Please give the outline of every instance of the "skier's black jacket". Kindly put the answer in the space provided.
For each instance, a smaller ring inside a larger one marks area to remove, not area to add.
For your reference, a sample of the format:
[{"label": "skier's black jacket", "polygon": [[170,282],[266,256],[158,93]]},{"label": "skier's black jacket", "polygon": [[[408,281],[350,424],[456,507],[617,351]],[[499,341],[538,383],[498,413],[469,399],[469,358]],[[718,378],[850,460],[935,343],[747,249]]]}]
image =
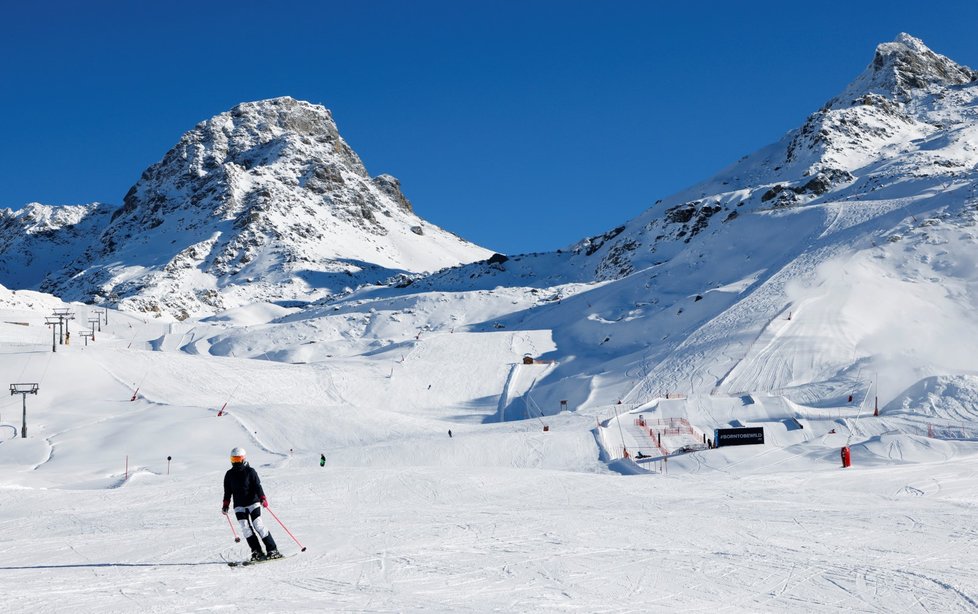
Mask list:
[{"label": "skier's black jacket", "polygon": [[230,501],[232,494],[235,507],[244,507],[254,504],[265,497],[257,472],[245,462],[233,465],[227,472],[224,479],[224,501]]}]

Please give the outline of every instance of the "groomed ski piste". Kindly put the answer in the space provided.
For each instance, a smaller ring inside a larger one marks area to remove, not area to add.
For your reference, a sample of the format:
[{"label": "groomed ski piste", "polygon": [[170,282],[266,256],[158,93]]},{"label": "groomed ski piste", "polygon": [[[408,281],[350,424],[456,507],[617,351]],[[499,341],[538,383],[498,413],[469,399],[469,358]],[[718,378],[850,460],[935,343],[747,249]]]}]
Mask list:
[{"label": "groomed ski piste", "polygon": [[[367,303],[335,320],[313,320],[325,342],[310,339],[286,309],[262,304],[204,322],[166,323],[113,310],[88,346],[78,334],[95,314],[93,308],[30,292],[1,291],[0,370],[8,383],[39,383],[38,395],[27,395],[27,438],[22,438],[22,396],[13,395],[0,405],[0,588],[9,612],[268,611],[474,611],[969,612],[978,608],[976,504],[978,477],[972,374],[962,372],[930,377],[920,365],[950,362],[938,328],[921,322],[931,287],[924,282],[899,289],[904,318],[926,332],[902,366],[916,366],[915,376],[867,360],[872,320],[859,302],[871,295],[882,310],[897,296],[869,257],[849,263],[848,276],[822,275],[819,282],[793,290],[791,309],[780,310],[751,337],[732,337],[726,350],[631,366],[579,383],[541,384],[569,363],[587,361],[586,348],[556,344],[550,330],[499,330],[439,316],[444,300],[419,301],[395,319]],[[220,513],[221,483],[231,447],[241,445],[259,472],[275,516],[264,517],[287,560],[239,569],[225,564],[248,557]],[[727,426],[763,426],[765,445],[702,449],[702,439]],[[497,308],[480,292],[450,303],[471,322],[492,322]],[[55,345],[43,318],[62,306],[75,314],[70,345]],[[944,294],[939,309],[965,340],[974,328]],[[648,430],[681,420],[689,425],[654,440]],[[853,467],[841,469],[840,448],[852,450]],[[415,320],[440,321],[454,324],[419,330]],[[915,384],[897,390],[899,376]]]}]

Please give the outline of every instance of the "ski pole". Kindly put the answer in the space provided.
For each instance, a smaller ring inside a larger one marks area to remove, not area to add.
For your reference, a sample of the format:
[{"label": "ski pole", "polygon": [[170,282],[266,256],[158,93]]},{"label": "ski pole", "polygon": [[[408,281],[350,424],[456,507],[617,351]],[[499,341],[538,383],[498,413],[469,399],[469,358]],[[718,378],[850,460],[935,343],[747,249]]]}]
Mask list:
[{"label": "ski pole", "polygon": [[274,513],[269,507],[264,508],[269,512],[272,516],[282,527],[286,532],[296,543],[301,548],[301,552],[304,552],[306,549],[295,537]]},{"label": "ski pole", "polygon": [[228,522],[234,536],[234,540],[237,544],[238,543],[240,542],[240,538],[237,534],[235,529],[234,528],[230,518],[227,514],[224,514]]}]

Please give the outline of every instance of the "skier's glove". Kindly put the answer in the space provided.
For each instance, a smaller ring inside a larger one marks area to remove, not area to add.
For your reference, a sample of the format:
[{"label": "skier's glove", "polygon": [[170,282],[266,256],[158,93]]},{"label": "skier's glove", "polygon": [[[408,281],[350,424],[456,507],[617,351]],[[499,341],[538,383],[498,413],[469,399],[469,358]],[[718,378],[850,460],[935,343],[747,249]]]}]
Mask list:
[{"label": "skier's glove", "polygon": [[268,502],[266,497],[261,497],[261,503],[263,507],[268,508]]},{"label": "skier's glove", "polygon": [[229,501],[223,501],[222,512],[225,516],[226,515],[228,514],[229,506]]}]

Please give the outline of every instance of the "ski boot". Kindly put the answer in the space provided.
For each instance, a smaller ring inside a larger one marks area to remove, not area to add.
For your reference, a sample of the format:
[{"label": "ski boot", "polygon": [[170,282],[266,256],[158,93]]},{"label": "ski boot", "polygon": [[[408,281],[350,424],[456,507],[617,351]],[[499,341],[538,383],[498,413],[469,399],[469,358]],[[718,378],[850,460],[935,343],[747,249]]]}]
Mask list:
[{"label": "ski boot", "polygon": [[267,552],[266,559],[273,559],[282,558],[282,556],[277,549],[276,544],[270,533],[263,539],[263,541]]},{"label": "ski boot", "polygon": [[260,561],[265,559],[265,556],[262,550],[261,542],[256,535],[252,534],[246,540],[251,550],[251,561]]}]

